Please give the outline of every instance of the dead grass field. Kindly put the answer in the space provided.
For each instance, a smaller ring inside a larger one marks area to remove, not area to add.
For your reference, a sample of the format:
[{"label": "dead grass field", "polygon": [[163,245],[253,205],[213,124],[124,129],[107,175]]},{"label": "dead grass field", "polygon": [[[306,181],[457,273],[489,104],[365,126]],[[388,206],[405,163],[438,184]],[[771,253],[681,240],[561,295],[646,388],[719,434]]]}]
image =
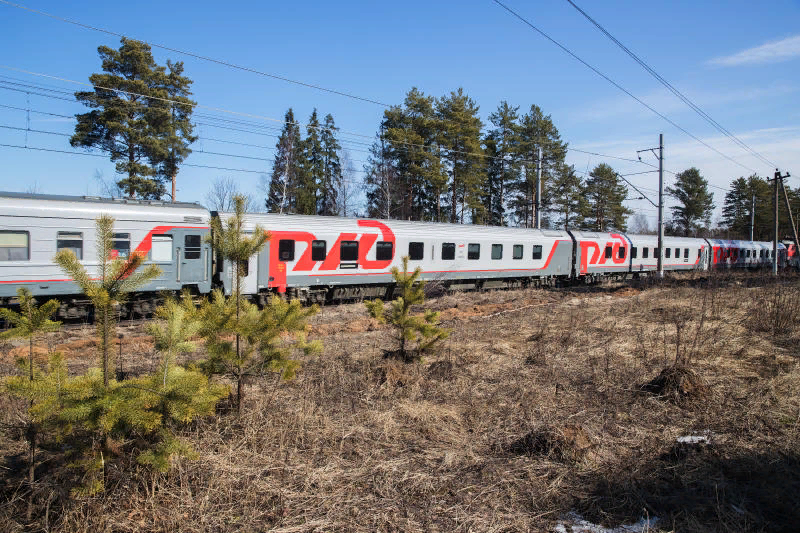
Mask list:
[{"label": "dead grass field", "polygon": [[[35,523],[25,525],[24,436],[10,429],[0,433],[0,531],[176,531],[199,532],[257,531],[294,532],[375,531],[485,532],[550,531],[570,510],[605,526],[632,523],[646,516],[660,518],[655,531],[800,531],[800,348],[800,285],[795,277],[768,286],[743,279],[683,280],[650,286],[450,294],[428,301],[452,332],[439,354],[416,366],[379,358],[389,341],[386,328],[375,323],[360,304],[326,307],[313,320],[312,336],[325,342],[324,354],[307,360],[296,379],[285,384],[273,376],[249,385],[243,416],[223,412],[181,431],[198,453],[195,460],[178,460],[169,475],[154,475],[122,456],[110,460],[106,494],[82,501],[66,498],[75,473],[59,462],[58,444],[50,444],[39,458]],[[142,331],[130,328],[123,339],[123,370],[135,373],[156,367],[152,345]],[[49,337],[50,347],[65,350],[73,372],[83,370],[92,360],[90,333],[70,331]],[[654,388],[661,370],[673,366],[677,358],[690,379],[670,388]],[[1,398],[0,424],[16,424],[23,405]],[[8,373],[17,348],[0,345],[0,372]],[[707,445],[680,445],[675,439],[688,435],[707,436]]]}]

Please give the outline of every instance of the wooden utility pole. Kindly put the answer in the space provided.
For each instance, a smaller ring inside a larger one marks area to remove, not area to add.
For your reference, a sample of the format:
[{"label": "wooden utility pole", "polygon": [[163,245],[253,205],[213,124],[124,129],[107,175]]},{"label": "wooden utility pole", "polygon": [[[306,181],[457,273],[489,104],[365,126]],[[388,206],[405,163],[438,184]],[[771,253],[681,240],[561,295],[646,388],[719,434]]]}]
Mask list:
[{"label": "wooden utility pole", "polygon": [[[774,209],[774,228],[773,251],[773,275],[777,275],[778,269],[778,251],[779,229],[779,181],[781,186],[783,178],[790,177],[788,171],[785,176],[781,174],[780,170],[776,169],[774,176],[770,181],[773,181],[774,193],[773,207]],[[788,197],[787,199],[787,206],[788,204]]]},{"label": "wooden utility pole", "polygon": [[541,229],[541,185],[542,163],[542,148],[538,147],[538,155],[537,176],[536,183],[535,206],[535,229]]},{"label": "wooden utility pole", "polygon": [[663,187],[663,132],[659,136],[659,188],[658,211],[658,248],[659,252],[657,262],[658,278],[664,278],[663,262],[664,248],[663,249],[664,231],[664,221],[663,212],[664,208]]}]

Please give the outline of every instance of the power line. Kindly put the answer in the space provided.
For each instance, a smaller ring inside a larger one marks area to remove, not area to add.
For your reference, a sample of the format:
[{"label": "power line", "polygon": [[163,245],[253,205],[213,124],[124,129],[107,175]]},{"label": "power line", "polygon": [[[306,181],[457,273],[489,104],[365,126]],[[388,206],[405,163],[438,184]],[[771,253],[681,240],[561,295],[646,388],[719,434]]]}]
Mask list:
[{"label": "power line", "polygon": [[652,76],[716,129],[745,150],[771,166],[776,167],[777,165],[751,148],[736,136],[721,125],[703,110],[677,89],[602,26],[571,0],[565,0],[571,5],[605,35],[624,51]]},{"label": "power line", "polygon": [[[138,96],[168,103],[174,103],[186,106],[186,103],[167,98],[154,96],[148,96],[120,89],[110,88],[52,75],[30,71],[0,64],[0,68],[21,72],[31,75],[62,81],[104,90],[113,91],[132,96]],[[283,124],[291,124],[288,122],[280,119],[249,113],[235,111],[194,103],[192,107],[201,108],[223,113],[260,119]],[[645,162],[627,158],[576,149],[571,149],[567,146],[566,151],[572,150],[579,153],[584,153],[598,156],[644,164],[648,166],[653,166]],[[489,159],[497,159],[503,156],[490,156],[483,153],[449,150],[449,152]],[[411,147],[423,148],[423,151],[430,148],[429,146],[401,141],[386,140],[390,143]],[[336,128],[337,132],[359,137],[373,139],[374,137],[354,132],[350,132]],[[74,102],[74,100],[62,98],[51,95],[39,94],[41,96]],[[230,127],[208,124],[209,126],[240,131]],[[521,163],[539,163],[535,160],[520,159]],[[303,126],[309,129],[309,125],[305,125],[292,121],[291,125]],[[31,91],[12,88],[8,89],[28,93]],[[237,122],[231,119],[218,118],[220,120],[230,122]],[[250,133],[271,136],[265,133],[246,131]],[[342,140],[342,142],[357,143],[357,141],[349,140]],[[317,129],[325,129],[323,124]],[[353,151],[363,151],[354,148]],[[362,143],[366,146],[370,143]],[[0,85],[0,89],[5,88]]]},{"label": "power line", "polygon": [[559,42],[534,25],[525,18],[499,0],[491,0],[504,9],[566,53],[604,79],[618,89],[679,130],[704,146],[725,158],[751,172],[756,172],[755,170],[734,159],[708,144],[679,125],[665,115],[661,113],[626,89],[596,68],[581,58],[564,45]]},{"label": "power line", "polygon": [[[328,88],[313,84],[296,80],[248,67],[243,66],[227,61],[206,56],[192,52],[152,42],[139,40],[154,47],[235,69],[309,88],[337,95],[356,100],[390,108],[390,105],[370,98],[363,97],[346,92]],[[0,0],[3,4],[63,22],[87,29],[122,38],[128,38],[124,34],[72,20],[5,0]]]}]

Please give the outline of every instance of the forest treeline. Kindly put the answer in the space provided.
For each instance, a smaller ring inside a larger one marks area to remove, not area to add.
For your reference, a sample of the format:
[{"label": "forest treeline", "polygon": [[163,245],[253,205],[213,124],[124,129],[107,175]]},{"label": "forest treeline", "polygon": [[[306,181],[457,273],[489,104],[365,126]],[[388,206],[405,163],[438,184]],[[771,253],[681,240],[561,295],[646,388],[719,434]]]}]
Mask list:
[{"label": "forest treeline", "polygon": [[[315,108],[304,125],[291,107],[286,112],[270,170],[262,179],[263,199],[251,198],[252,207],[287,214],[365,216],[376,218],[531,227],[536,223],[536,179],[541,175],[541,227],[650,232],[656,229],[645,214],[635,212],[624,203],[639,196],[607,161],[600,163],[585,175],[565,162],[568,148],[551,116],[536,104],[517,104],[502,100],[483,122],[478,104],[462,87],[436,98],[413,86],[402,102],[384,111],[360,179],[331,113],[322,117]],[[92,109],[78,116],[71,146],[104,151],[116,165],[119,189],[129,197],[158,198],[169,195],[166,184],[175,183],[181,165],[191,153],[190,145],[196,141],[191,120],[196,103],[190,99],[192,80],[183,75],[183,63],[156,64],[148,44],[123,37],[119,50],[99,46],[103,72],[89,76],[95,90],[76,92],[76,99]],[[715,196],[699,169],[692,167],[677,174],[666,192],[671,198],[666,231],[675,234],[749,238],[752,213],[754,238],[768,239],[772,230],[772,191],[764,176],[735,177],[723,199],[722,218],[712,225]],[[217,197],[232,198],[236,182],[219,179]],[[800,213],[800,193],[787,187],[792,213]],[[781,207],[781,235],[791,234],[786,208]]]}]

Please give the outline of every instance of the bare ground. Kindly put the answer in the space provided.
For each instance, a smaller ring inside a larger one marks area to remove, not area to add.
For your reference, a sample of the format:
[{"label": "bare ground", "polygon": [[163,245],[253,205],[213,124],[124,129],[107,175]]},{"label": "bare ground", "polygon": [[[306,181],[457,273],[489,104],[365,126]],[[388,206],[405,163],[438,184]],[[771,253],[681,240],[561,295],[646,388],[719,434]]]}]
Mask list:
[{"label": "bare ground", "polygon": [[[109,462],[109,485],[104,495],[83,501],[66,497],[73,476],[59,462],[58,444],[50,444],[37,471],[37,507],[33,524],[25,524],[24,438],[17,430],[1,432],[0,531],[45,531],[547,531],[570,510],[607,525],[636,522],[643,516],[657,517],[662,531],[797,531],[800,527],[800,370],[798,366],[800,292],[796,278],[775,285],[715,279],[704,282],[689,280],[638,288],[611,286],[555,291],[538,290],[448,294],[429,301],[452,333],[437,355],[416,366],[380,359],[381,351],[389,347],[388,330],[372,321],[359,303],[325,308],[312,321],[312,337],[324,341],[324,354],[307,360],[296,380],[286,383],[272,377],[250,384],[242,417],[225,412],[181,430],[198,454],[195,460],[178,459],[169,475],[153,475],[122,455]],[[157,365],[151,342],[139,327],[123,331],[121,365],[126,372],[147,372]],[[88,330],[53,334],[46,343],[66,353],[72,372],[82,371],[91,363],[93,341]],[[661,391],[648,386],[667,368],[690,373],[692,387]],[[0,424],[15,425],[24,406],[0,397]],[[0,346],[0,372],[12,373],[11,360],[26,347]],[[706,444],[684,445],[675,441],[685,435],[706,435]]]}]

